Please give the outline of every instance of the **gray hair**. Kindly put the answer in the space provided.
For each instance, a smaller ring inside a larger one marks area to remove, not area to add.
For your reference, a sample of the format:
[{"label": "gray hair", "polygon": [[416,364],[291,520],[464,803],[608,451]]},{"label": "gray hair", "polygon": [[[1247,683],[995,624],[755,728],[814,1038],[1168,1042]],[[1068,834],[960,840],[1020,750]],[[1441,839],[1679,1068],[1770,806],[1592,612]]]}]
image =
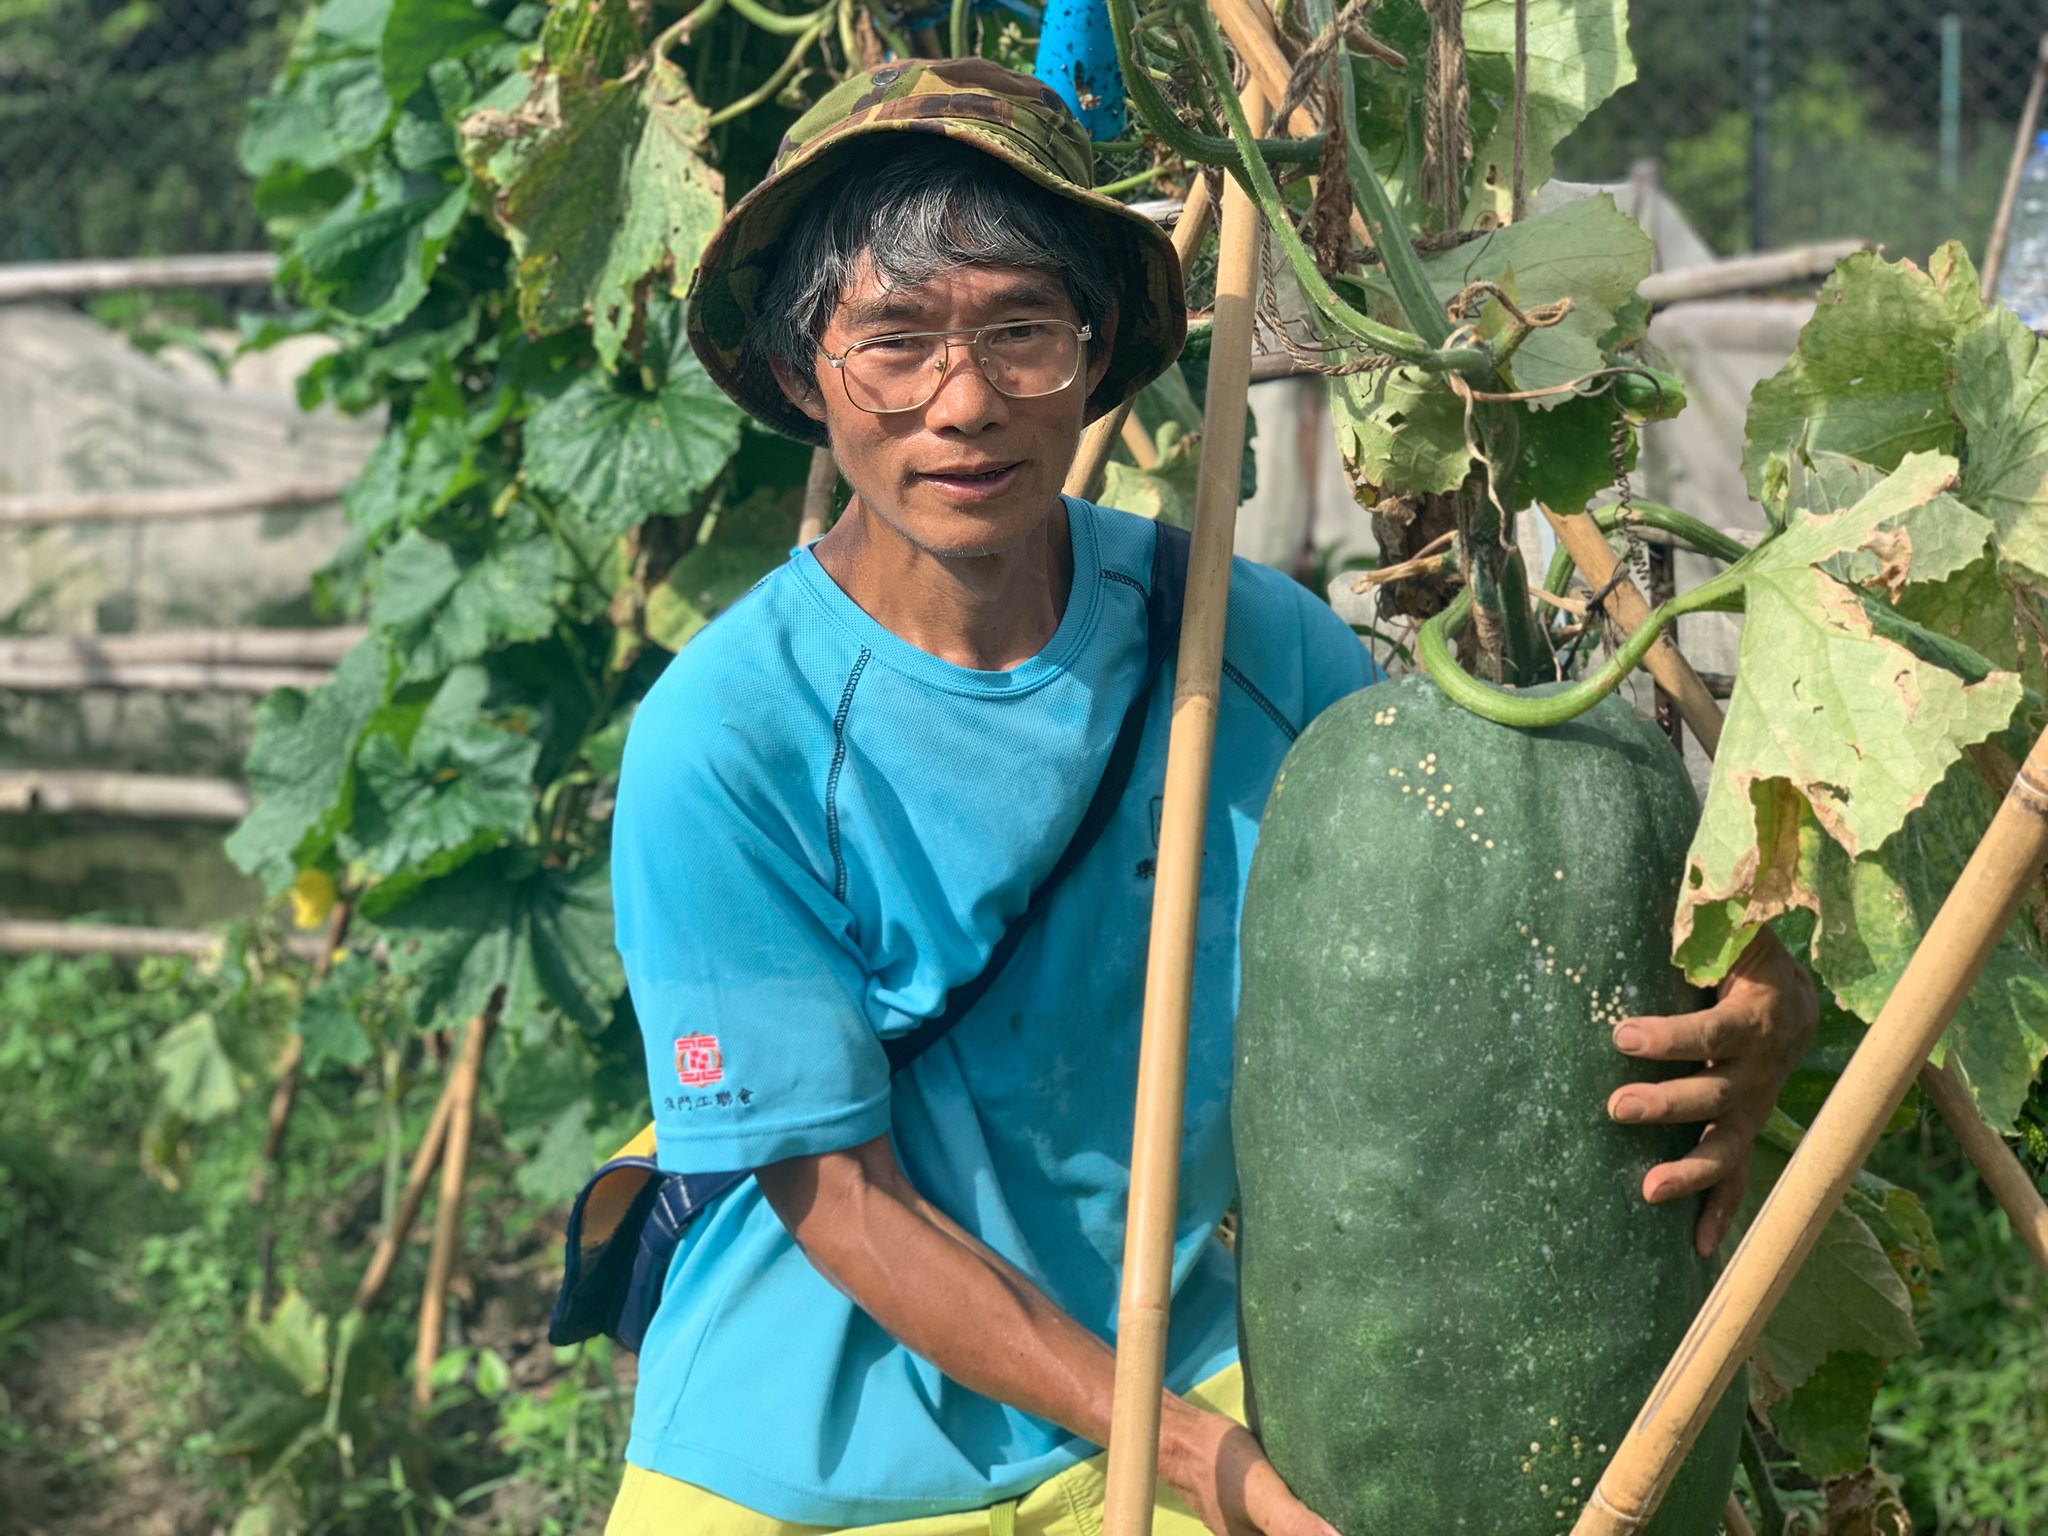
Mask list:
[{"label": "gray hair", "polygon": [[885,287],[914,287],[955,266],[1026,268],[1059,276],[1083,324],[1095,327],[1091,352],[1099,352],[1118,288],[1117,265],[1132,258],[1122,234],[1074,203],[1018,174],[986,152],[947,139],[907,134],[850,174],[837,178],[791,220],[781,260],[759,303],[757,325],[746,343],[758,365],[773,356],[814,383],[816,347],[860,259],[866,255]]}]

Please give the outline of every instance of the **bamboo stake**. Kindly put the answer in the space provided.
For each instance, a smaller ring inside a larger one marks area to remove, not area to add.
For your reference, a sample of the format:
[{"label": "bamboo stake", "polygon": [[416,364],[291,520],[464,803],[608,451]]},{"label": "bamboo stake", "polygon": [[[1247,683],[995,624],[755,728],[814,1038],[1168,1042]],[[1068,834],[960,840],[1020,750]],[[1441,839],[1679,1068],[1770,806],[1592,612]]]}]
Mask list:
[{"label": "bamboo stake", "polygon": [[337,501],[351,481],[342,479],[272,484],[239,484],[169,488],[153,488],[78,494],[0,494],[0,526],[31,527],[92,522],[192,518],[323,505]]},{"label": "bamboo stake", "polygon": [[2014,147],[1988,243],[1981,278],[1980,296],[1988,303],[1993,298],[2001,271],[2010,232],[2011,220],[2025,163],[2032,148],[2044,92],[2044,86],[2048,86],[2048,34],[2044,34],[2039,45],[2035,67],[2015,137]]},{"label": "bamboo stake", "polygon": [[[260,1207],[266,1196],[269,1171],[277,1159],[296,1094],[304,1047],[304,1035],[294,1032],[287,1044],[280,1062],[280,1073],[269,1108],[265,1136],[250,1177],[248,1204]],[[330,970],[334,954],[344,938],[351,910],[348,900],[335,901],[321,926],[321,947],[311,966],[311,985],[317,986]]]},{"label": "bamboo stake", "polygon": [[1649,1521],[1673,1476],[1824,1225],[2048,860],[2048,731],[2034,744],[1996,815],[1887,1000],[1690,1328],[1574,1525],[1574,1536],[1633,1536]]},{"label": "bamboo stake", "polygon": [[1160,456],[1156,442],[1138,419],[1126,411],[1121,429],[1121,440],[1140,470],[1148,470],[1157,466]]},{"label": "bamboo stake", "polygon": [[[1203,842],[1216,723],[1262,233],[1257,208],[1233,177],[1224,190],[1215,322],[1191,551],[1168,752],[1144,1001],[1104,1522],[1105,1536],[1149,1536],[1153,1513],[1176,1217],[1188,1031]],[[1256,129],[1267,116],[1261,88],[1254,81],[1242,98]]]},{"label": "bamboo stake", "polygon": [[1923,1092],[1937,1108],[2011,1222],[2016,1235],[2044,1270],[2048,1272],[2048,1204],[2010,1147],[1988,1123],[1950,1058],[1939,1069],[1928,1063],[1921,1068],[1917,1079]]},{"label": "bamboo stake", "polygon": [[413,1389],[414,1407],[424,1413],[432,1404],[431,1372],[438,1355],[445,1316],[447,1290],[459,1248],[461,1206],[483,1053],[505,989],[500,985],[485,1010],[470,1022],[450,1084],[451,1105],[441,1163],[441,1185],[419,1322]]},{"label": "bamboo stake", "polygon": [[[1675,703],[1683,719],[1710,758],[1716,753],[1723,726],[1723,715],[1703,680],[1691,669],[1668,632],[1651,647],[1643,665]],[[1592,515],[1584,513],[1561,517],[1544,506],[1542,513],[1588,582],[1597,590],[1613,578],[1618,562]],[[1623,635],[1631,634],[1649,617],[1650,607],[1632,580],[1623,580],[1610,593],[1604,606]]]},{"label": "bamboo stake", "polygon": [[1754,1530],[1735,1495],[1731,1492],[1724,1507],[1723,1524],[1727,1536],[1757,1536]]},{"label": "bamboo stake", "polygon": [[1841,239],[1728,258],[1698,266],[1650,274],[1638,287],[1638,293],[1654,307],[1736,294],[1824,277],[1846,256],[1871,248],[1870,242],[1858,239]]},{"label": "bamboo stake", "polygon": [[94,815],[233,823],[241,820],[249,811],[250,797],[246,786],[231,780],[196,777],[87,771],[35,771],[0,773],[0,814]]},{"label": "bamboo stake", "polygon": [[430,1177],[439,1164],[454,1103],[456,1074],[450,1072],[411,1163],[403,1190],[355,1293],[351,1308],[366,1312],[378,1299],[423,1203]]},{"label": "bamboo stake", "polygon": [[[1117,442],[1131,410],[1127,401],[1087,426],[1063,487],[1065,494],[1086,500],[1099,492],[1100,479],[1113,445]],[[1198,175],[1193,181],[1171,236],[1185,278],[1208,227],[1212,208],[1207,179]]]},{"label": "bamboo stake", "polygon": [[[1990,1126],[1952,1063],[1939,1069],[1923,1064],[1918,1081],[2009,1218],[2016,1233],[2044,1269],[2048,1272],[2048,1204],[2010,1147]],[[1711,757],[1716,751],[1723,723],[1722,713],[1705,682],[1667,636],[1647,656],[1644,664],[1677,705],[1681,715]],[[1593,519],[1584,513],[1562,519],[1545,508],[1544,514],[1585,576],[1596,587],[1610,580],[1618,563]],[[1608,595],[1608,610],[1624,636],[1633,631],[1648,613],[1647,605],[1631,580],[1624,580]]]},{"label": "bamboo stake", "polygon": [[[1267,0],[1212,0],[1211,9],[1270,106],[1284,101],[1293,68],[1284,54]],[[1313,136],[1321,127],[1314,112],[1304,103],[1291,111],[1285,127],[1299,137]],[[1354,205],[1349,216],[1350,233],[1370,252],[1376,245],[1360,211]]]},{"label": "bamboo stake", "polygon": [[827,528],[833,494],[837,484],[838,474],[836,463],[828,447],[820,446],[814,450],[809,468],[797,539],[798,545],[808,545],[823,535]]}]

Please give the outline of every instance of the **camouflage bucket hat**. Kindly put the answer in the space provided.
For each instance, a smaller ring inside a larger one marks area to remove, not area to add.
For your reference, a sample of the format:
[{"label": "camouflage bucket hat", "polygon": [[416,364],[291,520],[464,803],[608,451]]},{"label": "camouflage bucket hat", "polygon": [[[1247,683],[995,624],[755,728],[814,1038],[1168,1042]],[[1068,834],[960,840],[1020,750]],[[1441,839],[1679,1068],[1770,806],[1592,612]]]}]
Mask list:
[{"label": "camouflage bucket hat", "polygon": [[816,445],[825,441],[822,428],[789,403],[765,368],[748,366],[745,343],[782,253],[784,233],[796,212],[840,167],[865,136],[882,132],[934,134],[975,147],[1098,218],[1101,238],[1122,238],[1128,250],[1117,292],[1117,326],[1108,370],[1086,404],[1090,421],[1116,407],[1170,366],[1185,340],[1186,318],[1181,266],[1169,238],[1152,220],[1093,190],[1093,154],[1084,132],[1061,100],[1043,83],[980,58],[901,61],[841,83],[790,128],[767,177],[734,206],[705,249],[690,286],[687,325],[692,347],[715,382],[755,417],[788,436]]}]

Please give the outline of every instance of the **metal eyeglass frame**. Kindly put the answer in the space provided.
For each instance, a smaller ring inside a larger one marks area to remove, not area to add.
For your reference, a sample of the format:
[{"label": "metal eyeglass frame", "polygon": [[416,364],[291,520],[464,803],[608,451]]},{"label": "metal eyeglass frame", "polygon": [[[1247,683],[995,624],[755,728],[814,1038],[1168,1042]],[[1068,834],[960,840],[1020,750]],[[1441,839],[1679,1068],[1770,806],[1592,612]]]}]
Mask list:
[{"label": "metal eyeglass frame", "polygon": [[[1010,320],[977,327],[894,333],[865,339],[850,345],[836,356],[820,345],[819,352],[835,369],[841,370],[842,388],[845,384],[844,366],[848,358],[865,349],[887,342],[933,338],[963,338],[977,367],[992,389],[1010,399],[1040,399],[1070,387],[1082,371],[1083,353],[1079,344],[1093,340],[1092,325],[1078,325],[1062,319],[1039,319],[1027,321]],[[1056,387],[1020,396],[1004,389],[991,372],[992,363],[985,351],[984,338],[988,332],[1011,328],[1023,324],[1063,327],[1074,333],[1077,342],[1073,372]],[[925,407],[937,395],[951,369],[952,344],[949,340],[933,373],[930,392],[915,403],[884,410],[862,404],[850,388],[845,390],[849,403],[871,415],[896,414]]]}]

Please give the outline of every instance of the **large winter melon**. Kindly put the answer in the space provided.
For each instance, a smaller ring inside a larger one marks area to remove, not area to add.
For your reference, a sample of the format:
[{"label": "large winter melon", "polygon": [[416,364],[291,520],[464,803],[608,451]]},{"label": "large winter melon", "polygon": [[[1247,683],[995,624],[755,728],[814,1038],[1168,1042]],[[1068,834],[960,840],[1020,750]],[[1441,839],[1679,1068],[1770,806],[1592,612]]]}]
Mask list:
[{"label": "large winter melon", "polygon": [[[1615,698],[1564,727],[1526,733],[1479,719],[1417,677],[1378,685],[1325,712],[1292,749],[1269,801],[1246,895],[1233,1124],[1241,1187],[1241,1332],[1256,1429],[1289,1486],[1348,1536],[1563,1536],[1707,1292],[1712,1274],[1691,1248],[1697,1201],[1650,1207],[1639,1194],[1645,1171],[1695,1142],[1698,1129],[1621,1127],[1604,1112],[1612,1089],[1650,1074],[1614,1049],[1611,1024],[1628,1014],[1681,1012],[1700,1003],[1668,961],[1670,920],[1698,804],[1671,746]],[[1740,1418],[1732,1391],[1649,1527],[1652,1536],[1708,1536],[1729,1492]]]}]

